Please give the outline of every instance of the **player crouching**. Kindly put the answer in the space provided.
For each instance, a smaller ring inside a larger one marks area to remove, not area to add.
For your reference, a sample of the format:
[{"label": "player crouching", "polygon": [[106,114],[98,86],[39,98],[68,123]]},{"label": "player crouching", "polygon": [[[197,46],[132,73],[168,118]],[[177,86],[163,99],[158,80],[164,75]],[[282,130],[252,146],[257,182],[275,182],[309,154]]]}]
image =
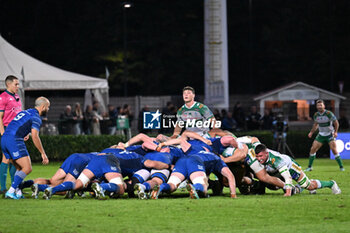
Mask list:
[{"label": "player crouching", "polygon": [[327,187],[332,189],[333,194],[340,194],[341,191],[337,184],[334,180],[330,181],[312,180],[309,179],[302,170],[300,165],[295,161],[288,156],[272,150],[268,149],[264,144],[256,145],[255,151],[256,157],[261,164],[265,165],[267,172],[279,172],[285,181],[286,191],[285,196],[291,196],[292,186],[292,181],[293,179],[304,189],[311,191],[322,188]]}]

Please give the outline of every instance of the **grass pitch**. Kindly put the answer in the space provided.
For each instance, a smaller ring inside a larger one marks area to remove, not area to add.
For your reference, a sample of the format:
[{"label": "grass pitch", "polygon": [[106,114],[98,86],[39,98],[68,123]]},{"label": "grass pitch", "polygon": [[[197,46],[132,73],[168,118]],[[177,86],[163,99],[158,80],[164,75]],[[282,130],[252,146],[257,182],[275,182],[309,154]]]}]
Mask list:
[{"label": "grass pitch", "polygon": [[[67,200],[60,196],[55,196],[49,201],[41,199],[33,200],[30,196],[31,192],[28,188],[25,200],[16,200],[0,199],[1,210],[0,217],[0,232],[153,232],[304,232],[349,232],[350,226],[350,178],[350,161],[344,161],[346,172],[340,172],[335,161],[327,159],[316,159],[314,165],[314,171],[306,173],[310,179],[315,178],[322,180],[336,180],[343,193],[339,195],[333,195],[330,189],[324,189],[318,190],[316,195],[311,195],[305,191],[298,195],[290,197],[283,197],[283,191],[267,191],[267,194],[258,196],[252,195],[248,196],[238,195],[239,199],[229,199],[229,189],[224,188],[225,196],[196,200],[189,199],[187,192],[177,191],[174,198],[167,197],[157,200],[147,200],[129,199],[125,196],[119,199],[111,199],[103,201],[87,198],[76,198],[72,200]],[[60,164],[56,163],[47,166],[37,164],[33,164],[33,171],[27,179],[52,176]],[[300,159],[296,160],[306,169],[307,159]]]}]

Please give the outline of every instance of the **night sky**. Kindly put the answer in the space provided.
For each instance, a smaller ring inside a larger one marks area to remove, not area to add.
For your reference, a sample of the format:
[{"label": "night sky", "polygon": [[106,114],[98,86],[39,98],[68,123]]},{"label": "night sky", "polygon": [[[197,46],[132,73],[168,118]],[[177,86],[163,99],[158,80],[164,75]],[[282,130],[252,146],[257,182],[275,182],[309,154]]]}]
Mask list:
[{"label": "night sky", "polygon": [[[184,85],[193,85],[199,94],[203,94],[204,87],[203,0],[180,1],[166,0],[143,0],[133,1],[133,7],[127,10],[124,18],[121,1],[103,0],[85,1],[81,0],[71,1],[31,1],[1,0],[0,5],[0,32],[3,37],[17,48],[38,59],[57,67],[92,76],[105,77],[105,65],[111,72],[110,85],[113,95],[122,95],[126,73],[128,82],[128,95],[177,95]],[[249,6],[249,0],[231,1],[227,0],[230,94],[258,94],[278,87],[294,81],[301,81],[338,93],[338,81],[345,81],[344,91],[350,91],[350,0],[332,0],[252,0]],[[128,64],[126,68],[123,59],[127,56]],[[248,14],[250,6],[252,14]],[[126,34],[123,26],[127,28]]]}]

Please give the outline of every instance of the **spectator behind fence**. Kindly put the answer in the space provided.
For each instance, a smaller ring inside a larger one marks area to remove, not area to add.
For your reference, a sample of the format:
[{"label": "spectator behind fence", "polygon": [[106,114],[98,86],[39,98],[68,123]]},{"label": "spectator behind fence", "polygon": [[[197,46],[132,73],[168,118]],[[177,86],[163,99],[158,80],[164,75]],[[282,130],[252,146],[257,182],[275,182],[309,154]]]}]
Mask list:
[{"label": "spectator behind fence", "polygon": [[107,124],[108,130],[108,134],[113,135],[116,133],[117,123],[118,115],[118,111],[114,105],[109,104],[108,107],[108,117],[109,119]]},{"label": "spectator behind fence", "polygon": [[98,101],[96,101],[93,103],[92,118],[92,134],[95,135],[101,135],[100,121],[104,119],[103,118],[100,110],[100,106]]},{"label": "spectator behind fence", "polygon": [[92,105],[87,105],[84,113],[83,128],[84,133],[88,135],[91,134],[92,134],[92,129],[93,113],[93,109]]},{"label": "spectator behind fence", "polygon": [[121,115],[122,115],[128,118],[129,120],[129,127],[131,127],[132,123],[132,121],[134,117],[132,113],[131,108],[128,104],[125,104],[121,110],[120,109]]},{"label": "spectator behind fence", "polygon": [[61,127],[60,126],[61,130],[60,133],[63,134],[72,134],[73,132],[73,126],[75,122],[75,117],[74,117],[72,112],[72,108],[70,105],[66,105],[64,112],[60,115]]},{"label": "spectator behind fence", "polygon": [[144,112],[149,112],[150,110],[148,105],[145,105],[141,110],[139,113],[138,124],[138,129],[139,133],[145,133],[149,132],[147,130],[143,128],[143,118]]},{"label": "spectator behind fence", "polygon": [[237,130],[244,130],[245,128],[245,115],[242,107],[240,102],[237,102],[234,107],[233,112],[233,116],[235,120],[237,123]]},{"label": "spectator behind fence", "polygon": [[224,130],[227,130],[232,131],[236,130],[237,124],[237,123],[233,117],[231,112],[226,112],[225,117],[223,117],[222,122],[222,127],[220,127]]},{"label": "spectator behind fence", "polygon": [[77,102],[75,105],[75,108],[73,112],[73,115],[75,119],[74,127],[73,131],[75,135],[79,135],[82,134],[82,124],[84,116],[83,115],[83,111],[82,111],[80,103]]},{"label": "spectator behind fence", "polygon": [[261,116],[257,111],[257,107],[255,106],[251,106],[251,109],[249,114],[247,118],[247,126],[248,130],[258,130],[260,127],[260,120]]},{"label": "spectator behind fence", "polygon": [[273,116],[271,110],[267,109],[264,109],[264,114],[260,119],[261,129],[264,130],[271,130],[272,128]]}]

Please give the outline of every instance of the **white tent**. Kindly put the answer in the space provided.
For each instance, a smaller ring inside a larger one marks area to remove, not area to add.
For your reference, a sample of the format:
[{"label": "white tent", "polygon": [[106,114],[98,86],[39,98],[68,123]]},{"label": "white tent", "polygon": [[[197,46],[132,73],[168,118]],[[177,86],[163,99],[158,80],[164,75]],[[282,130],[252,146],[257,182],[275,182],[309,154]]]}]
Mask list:
[{"label": "white tent", "polygon": [[[19,50],[10,44],[0,36],[0,79],[4,80],[9,75],[13,75],[19,78],[21,87],[21,94],[23,104],[24,102],[24,91],[29,90],[75,90],[79,89],[88,90],[92,90],[96,98],[103,96],[103,98],[98,100],[101,102],[101,106],[105,106],[108,102],[108,81],[105,79],[97,78],[79,74],[63,70],[47,64],[32,57]],[[0,89],[6,89],[5,82],[0,80]]]}]

